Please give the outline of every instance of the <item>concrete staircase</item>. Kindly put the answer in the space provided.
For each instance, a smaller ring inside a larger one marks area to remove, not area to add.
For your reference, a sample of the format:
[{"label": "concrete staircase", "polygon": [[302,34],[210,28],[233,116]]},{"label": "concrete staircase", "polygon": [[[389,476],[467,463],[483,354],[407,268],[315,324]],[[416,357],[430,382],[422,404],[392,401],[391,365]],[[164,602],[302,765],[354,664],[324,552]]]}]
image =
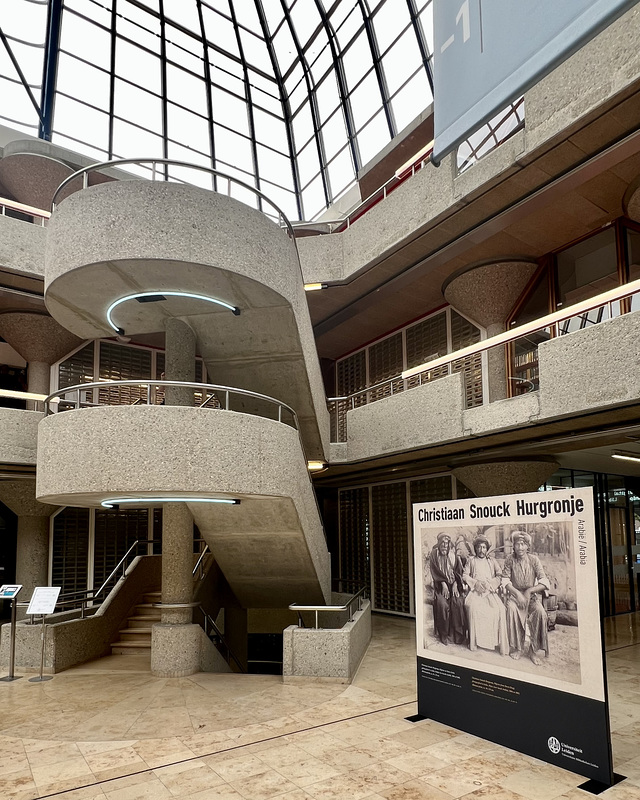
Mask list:
[{"label": "concrete staircase", "polygon": [[154,608],[154,604],[159,603],[161,598],[161,592],[149,592],[143,596],[143,602],[135,606],[127,620],[127,625],[119,631],[119,639],[111,644],[111,654],[130,655],[151,655],[151,627],[156,622],[160,622],[161,617],[159,608]]}]

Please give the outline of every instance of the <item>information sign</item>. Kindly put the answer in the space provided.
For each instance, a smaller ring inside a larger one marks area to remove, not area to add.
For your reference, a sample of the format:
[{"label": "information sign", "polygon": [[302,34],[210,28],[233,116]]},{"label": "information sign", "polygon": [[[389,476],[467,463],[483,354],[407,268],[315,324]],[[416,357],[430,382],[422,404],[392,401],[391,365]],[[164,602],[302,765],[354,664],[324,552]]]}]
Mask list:
[{"label": "information sign", "polygon": [[12,585],[6,584],[1,586],[0,587],[0,600],[8,600],[15,599],[19,593],[23,585],[18,585],[14,584]]},{"label": "information sign", "polygon": [[414,504],[418,681],[418,711],[421,716],[431,718],[590,778],[608,786],[614,782],[598,594],[597,563],[592,489],[583,488]]},{"label": "information sign", "polygon": [[53,613],[62,587],[49,587],[37,587],[35,588],[26,613],[29,615],[45,615]]}]

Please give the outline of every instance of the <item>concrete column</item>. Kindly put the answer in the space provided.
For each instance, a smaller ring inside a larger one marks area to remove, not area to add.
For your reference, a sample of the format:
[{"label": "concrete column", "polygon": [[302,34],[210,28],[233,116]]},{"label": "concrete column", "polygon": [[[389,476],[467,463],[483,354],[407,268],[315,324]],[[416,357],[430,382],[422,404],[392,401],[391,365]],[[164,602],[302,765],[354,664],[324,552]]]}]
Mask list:
[{"label": "concrete column", "polygon": [[525,460],[519,461],[486,462],[453,468],[452,472],[455,477],[460,480],[478,497],[520,493],[535,491],[559,468],[559,464],[551,460]]},{"label": "concrete column", "polygon": [[14,513],[18,516],[16,563],[16,581],[24,586],[19,598],[21,602],[30,600],[34,586],[48,586],[49,546],[49,517],[56,510],[56,506],[40,503],[35,496],[35,480],[0,481],[0,500]]},{"label": "concrete column", "polygon": [[30,600],[35,586],[48,586],[49,538],[49,516],[18,516],[17,532],[16,575],[17,581],[23,585],[20,601]]},{"label": "concrete column", "polygon": [[[63,328],[51,317],[45,314],[30,312],[0,312],[0,334],[28,363],[28,391],[48,395],[50,388],[50,366],[81,343],[80,339]],[[29,401],[27,405],[27,410],[37,410],[42,408],[38,403]]]},{"label": "concrete column", "polygon": [[[185,321],[175,318],[169,318],[165,325],[165,380],[189,381],[193,382],[195,378],[196,338],[191,327]],[[194,399],[193,389],[168,387],[165,393],[165,404],[170,405],[182,405],[189,406],[193,405]]]},{"label": "concrete column", "polygon": [[[161,603],[169,605],[191,603],[193,594],[193,518],[185,503],[168,503],[163,506],[163,538]],[[153,675],[164,677],[179,677],[192,674],[200,670],[200,647],[201,631],[200,626],[192,624],[192,607],[182,608],[161,608],[161,622],[152,626],[151,669]]]},{"label": "concrete column", "polygon": [[640,222],[640,176],[638,176],[629,186],[623,199],[623,208],[625,215],[630,219],[636,222]]},{"label": "concrete column", "polygon": [[[537,268],[537,263],[521,261],[510,261],[487,264],[468,268],[454,275],[443,287],[443,294],[450,305],[486,329],[487,338],[497,335],[505,330],[506,319]],[[491,349],[487,354],[489,402],[503,399],[508,397],[506,361],[506,350],[504,346]]]}]

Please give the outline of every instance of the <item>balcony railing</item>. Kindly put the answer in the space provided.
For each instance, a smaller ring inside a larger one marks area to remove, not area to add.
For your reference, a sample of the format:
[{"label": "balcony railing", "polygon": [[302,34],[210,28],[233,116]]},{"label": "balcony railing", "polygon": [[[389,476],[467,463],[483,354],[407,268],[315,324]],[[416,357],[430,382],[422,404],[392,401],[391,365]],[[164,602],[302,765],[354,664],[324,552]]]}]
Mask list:
[{"label": "balcony railing", "polygon": [[[523,340],[535,355],[536,373],[521,375],[508,375],[508,380],[520,387],[511,394],[528,392],[538,388],[537,357],[537,346],[541,342],[583,329],[630,311],[632,307],[628,298],[640,293],[640,278],[583,301],[443,356],[433,359],[377,384],[343,397],[333,397],[327,399],[331,421],[331,442],[347,442],[348,411],[424,384],[445,376],[454,371],[468,370],[465,376],[466,407],[487,403],[488,399],[483,392],[481,403],[469,403],[469,375],[473,375],[472,365],[479,364],[482,354],[496,347],[514,347]],[[515,368],[523,365],[516,361]]]},{"label": "balcony railing", "polygon": [[49,211],[37,208],[4,198],[0,198],[0,216],[7,216],[44,227],[47,223],[51,215]]},{"label": "balcony railing", "polygon": [[[105,381],[79,384],[59,389],[44,400],[44,410],[47,415],[73,409],[93,408],[106,405],[165,405],[166,389],[192,390],[194,407],[231,411],[272,419],[299,430],[297,415],[291,407],[272,397],[247,390],[220,385],[179,381],[135,379],[137,380]],[[94,402],[94,390],[98,391],[98,402]]]}]

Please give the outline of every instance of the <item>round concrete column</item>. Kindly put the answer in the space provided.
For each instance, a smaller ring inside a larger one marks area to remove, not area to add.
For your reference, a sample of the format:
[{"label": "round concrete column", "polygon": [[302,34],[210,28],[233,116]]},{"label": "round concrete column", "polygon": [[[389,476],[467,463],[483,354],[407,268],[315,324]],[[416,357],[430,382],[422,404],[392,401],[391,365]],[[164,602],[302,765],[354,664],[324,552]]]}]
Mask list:
[{"label": "round concrete column", "polygon": [[529,460],[525,461],[507,461],[482,463],[452,468],[453,475],[463,483],[478,497],[520,493],[535,491],[558,469],[559,465],[554,461]]},{"label": "round concrete column", "polygon": [[20,596],[20,601],[30,600],[34,586],[48,586],[49,544],[49,517],[56,510],[56,506],[41,503],[35,499],[35,480],[0,481],[0,500],[18,516],[16,564],[16,581],[24,586]]},{"label": "round concrete column", "polygon": [[[28,391],[48,395],[50,388],[50,366],[80,344],[82,340],[61,327],[53,318],[45,314],[30,312],[0,312],[0,334],[28,363]],[[37,404],[29,402],[28,408],[33,411]]]},{"label": "round concrete column", "polygon": [[[165,324],[165,379],[170,380],[194,382],[195,377],[196,337],[190,325],[179,318],[169,318]],[[194,393],[192,389],[167,387],[165,394],[165,404],[193,406]]]},{"label": "round concrete column", "polygon": [[[522,261],[505,261],[470,267],[452,277],[443,287],[443,294],[450,305],[486,329],[487,339],[504,331],[506,319],[518,298],[537,269],[537,263]],[[487,354],[489,403],[508,397],[505,347],[493,347]]]},{"label": "round concrete column", "polygon": [[[163,507],[162,580],[161,600],[164,606],[191,604],[193,592],[193,518],[185,503],[168,503]],[[161,622],[152,626],[151,667],[152,674],[163,677],[178,677],[192,674],[200,669],[200,627],[192,624],[192,607],[162,608]]]}]

